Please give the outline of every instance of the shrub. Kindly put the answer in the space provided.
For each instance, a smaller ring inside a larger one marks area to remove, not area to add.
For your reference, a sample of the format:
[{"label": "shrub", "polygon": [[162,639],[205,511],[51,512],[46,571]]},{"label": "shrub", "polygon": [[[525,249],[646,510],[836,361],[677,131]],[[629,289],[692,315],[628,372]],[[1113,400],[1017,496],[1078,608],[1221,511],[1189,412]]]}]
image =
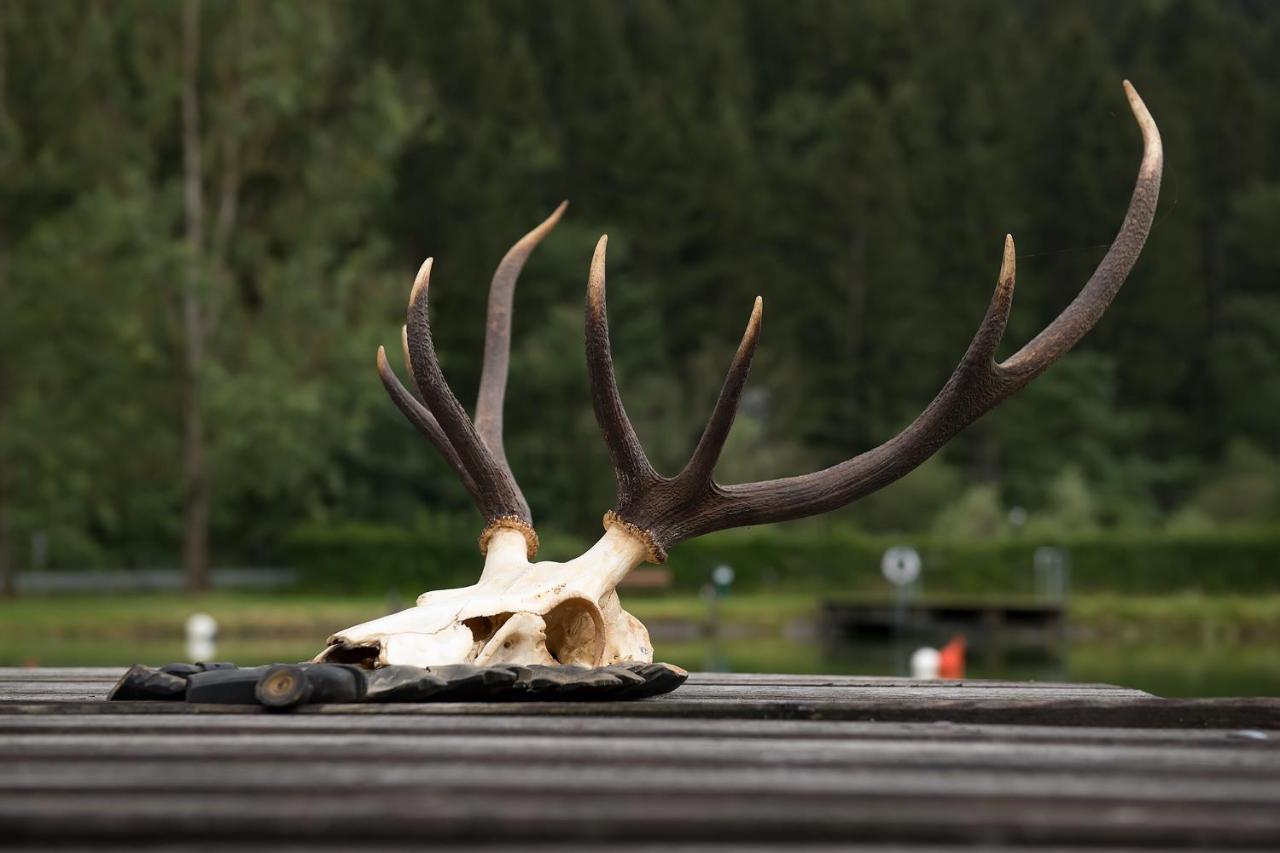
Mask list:
[{"label": "shrub", "polygon": [[[1048,541],[1031,537],[961,541],[922,537],[873,537],[840,530],[789,532],[767,527],[727,532],[683,543],[673,548],[668,564],[676,590],[693,592],[705,585],[716,565],[729,564],[735,571],[735,589],[745,591],[779,589],[812,591],[835,595],[887,595],[890,591],[879,570],[882,552],[892,544],[909,544],[920,550],[924,565],[924,593],[931,595],[1026,595],[1034,592],[1033,552],[1042,544],[1056,544],[1069,552],[1071,588],[1078,591],[1156,594],[1179,592],[1280,592],[1280,528],[1242,531],[1097,535]],[[310,591],[383,593],[391,587],[409,596],[425,590],[473,584],[483,564],[472,535],[450,530],[407,531],[377,526],[348,525],[300,530],[287,541],[288,562],[300,571],[302,585]],[[557,557],[573,543],[557,543]]]}]

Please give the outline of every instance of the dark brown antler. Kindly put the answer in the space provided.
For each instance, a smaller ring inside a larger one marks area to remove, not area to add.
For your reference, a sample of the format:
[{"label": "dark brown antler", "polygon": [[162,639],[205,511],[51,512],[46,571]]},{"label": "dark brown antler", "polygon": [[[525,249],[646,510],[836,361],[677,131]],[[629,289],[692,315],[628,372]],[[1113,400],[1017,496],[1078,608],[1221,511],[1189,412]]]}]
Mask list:
[{"label": "dark brown antler", "polygon": [[483,553],[491,533],[502,526],[520,530],[526,536],[530,560],[537,551],[538,542],[529,508],[506,459],[502,437],[502,414],[509,359],[512,309],[516,280],[528,256],[560,219],[568,203],[564,202],[539,226],[519,240],[502,259],[491,281],[483,366],[475,422],[469,418],[446,381],[436,357],[429,324],[428,293],[432,259],[426,260],[418,272],[411,292],[402,343],[409,375],[421,394],[421,402],[406,389],[391,368],[382,347],[377,352],[377,368],[383,383],[398,408],[439,450],[472,497],[487,522],[479,542]]},{"label": "dark brown antler", "polygon": [[613,373],[604,301],[606,240],[602,237],[592,263],[586,310],[586,347],[594,410],[614,462],[617,480],[617,505],[605,518],[606,527],[619,522],[648,542],[650,560],[661,561],[671,544],[716,530],[793,519],[829,511],[865,496],[904,476],[940,449],[955,434],[1034,379],[1072,348],[1103,315],[1138,258],[1152,224],[1160,186],[1163,154],[1159,131],[1135,89],[1125,80],[1125,93],[1143,135],[1144,151],[1136,184],[1122,227],[1094,274],[1072,303],[1036,337],[1003,363],[993,360],[1009,315],[1014,289],[1015,253],[1012,237],[1006,237],[1000,274],[992,301],[964,357],[942,390],[914,421],[887,442],[850,460],[811,474],[747,484],[720,487],[710,476],[731,424],[759,332],[759,300],[699,446],[685,469],[670,479],[657,474],[647,460],[621,402]]},{"label": "dark brown antler", "polygon": [[690,508],[713,502],[717,487],[710,478],[731,427],[759,337],[763,305],[762,299],[757,297],[744,335],[725,379],[717,403],[690,460],[679,474],[669,479],[658,474],[649,463],[620,398],[611,359],[605,299],[605,263],[607,235],[598,241],[590,272],[586,312],[586,347],[593,408],[614,464],[617,482],[617,505],[604,518],[606,528],[620,522],[647,542],[651,562],[663,562],[666,546],[688,536],[672,538],[664,532],[679,527]]},{"label": "dark brown antler", "polygon": [[514,244],[499,263],[490,285],[487,315],[487,329],[474,423],[476,430],[500,466],[511,476],[503,442],[503,407],[508,373],[514,292],[517,279],[530,253],[556,225],[567,207],[566,201],[560,204],[546,220]]}]

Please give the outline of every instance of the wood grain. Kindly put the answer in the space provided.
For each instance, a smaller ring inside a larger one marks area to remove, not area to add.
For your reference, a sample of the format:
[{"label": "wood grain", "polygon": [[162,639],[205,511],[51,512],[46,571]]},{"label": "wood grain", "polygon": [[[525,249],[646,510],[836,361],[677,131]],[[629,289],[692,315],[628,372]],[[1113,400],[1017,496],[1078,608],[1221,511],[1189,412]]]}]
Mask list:
[{"label": "wood grain", "polygon": [[1163,847],[1280,847],[1280,703],[1276,700],[1166,700],[1116,686],[996,682],[915,682],[898,678],[698,674],[674,694],[633,703],[433,703],[394,705],[320,705],[281,715],[257,707],[101,702],[121,669],[0,670],[0,839],[45,846],[166,844],[177,850],[207,845],[294,844],[299,849],[388,849],[421,841],[589,850],[644,840],[666,850],[682,844],[772,848],[798,843],[968,845]]}]

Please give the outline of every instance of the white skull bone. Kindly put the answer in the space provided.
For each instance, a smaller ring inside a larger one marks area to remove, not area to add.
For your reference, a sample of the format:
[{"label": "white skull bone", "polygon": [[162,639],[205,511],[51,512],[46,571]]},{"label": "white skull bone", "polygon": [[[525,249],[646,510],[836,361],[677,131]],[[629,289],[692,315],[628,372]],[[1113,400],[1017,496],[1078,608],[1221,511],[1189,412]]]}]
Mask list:
[{"label": "white skull bone", "polygon": [[646,558],[647,544],[620,525],[615,525],[589,550],[569,562],[528,562],[526,538],[518,529],[498,528],[488,541],[485,566],[479,581],[472,586],[424,593],[414,607],[334,633],[315,661],[352,662],[368,666],[407,665],[425,666],[467,663],[482,665],[501,663],[600,666],[622,661],[652,661],[652,647],[644,625],[622,609],[615,588],[624,576]]}]

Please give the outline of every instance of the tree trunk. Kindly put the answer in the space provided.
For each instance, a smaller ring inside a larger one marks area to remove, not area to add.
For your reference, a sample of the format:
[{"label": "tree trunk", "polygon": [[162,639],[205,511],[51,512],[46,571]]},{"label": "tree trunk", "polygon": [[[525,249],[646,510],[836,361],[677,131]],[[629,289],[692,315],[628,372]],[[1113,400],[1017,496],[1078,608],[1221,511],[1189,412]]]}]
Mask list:
[{"label": "tree trunk", "polygon": [[183,556],[188,591],[205,591],[209,585],[209,533],[210,485],[206,462],[205,429],[201,383],[207,330],[202,292],[205,219],[198,93],[200,35],[199,0],[186,0],[183,10],[183,55],[182,124],[184,167],[184,206],[186,223],[187,261],[183,290],[184,362],[182,395],[184,490],[184,539]]},{"label": "tree trunk", "polygon": [[[6,448],[0,439],[0,597],[9,597],[16,594],[16,580],[11,559],[11,544],[9,534],[9,494],[5,487],[9,469]],[[7,120],[7,66],[5,21],[0,17],[0,122]],[[0,207],[0,305],[7,282],[7,249],[4,210]],[[6,371],[7,365],[0,363],[0,436],[4,436],[6,425],[6,395],[10,386]]]},{"label": "tree trunk", "polygon": [[[16,596],[16,580],[11,559],[11,544],[9,534],[9,514],[8,505],[9,495],[5,487],[8,465],[4,447],[0,443],[0,598]],[[4,431],[6,414],[3,395],[6,386],[0,386],[0,436]],[[0,241],[0,290],[4,289],[4,246]]]}]

